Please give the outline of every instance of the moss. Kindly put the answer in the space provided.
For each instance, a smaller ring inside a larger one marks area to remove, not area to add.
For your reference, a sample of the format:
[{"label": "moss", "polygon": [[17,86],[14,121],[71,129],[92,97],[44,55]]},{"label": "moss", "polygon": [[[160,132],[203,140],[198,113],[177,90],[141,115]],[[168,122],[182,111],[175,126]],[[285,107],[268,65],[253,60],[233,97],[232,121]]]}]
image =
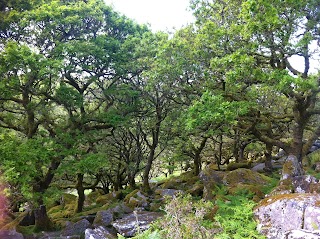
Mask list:
[{"label": "moss", "polygon": [[137,196],[136,195],[139,191],[139,189],[135,189],[135,190],[125,196],[127,197],[124,198],[124,202],[128,203],[131,197]]},{"label": "moss", "polygon": [[317,150],[307,155],[303,160],[304,165],[311,166],[315,164],[316,162],[320,162],[320,150]]},{"label": "moss", "polygon": [[259,202],[259,203],[257,206],[257,207],[266,206],[271,204],[275,202],[276,201],[286,199],[293,199],[296,201],[302,200],[300,201],[302,201],[309,197],[314,197],[314,194],[308,193],[291,193],[287,194],[280,194],[276,195],[266,198]]},{"label": "moss", "polygon": [[95,190],[97,191],[90,192],[86,197],[86,201],[89,205],[90,204],[96,203],[98,197],[102,195],[104,195],[100,193],[99,190]]},{"label": "moss", "polygon": [[150,206],[150,211],[157,212],[162,211],[162,207],[163,208],[165,203],[163,202],[164,203],[160,202],[153,202],[155,203],[151,203]]},{"label": "moss", "polygon": [[179,176],[175,177],[172,177],[165,182],[161,185],[162,188],[171,189],[183,190],[185,191],[187,190],[195,184],[200,181],[200,180],[199,176],[195,176],[192,171],[191,171],[183,173]]},{"label": "moss", "polygon": [[257,185],[267,185],[270,181],[271,183],[272,179],[262,174],[255,172],[252,171],[248,169],[241,168],[230,172],[226,175],[225,176],[223,180],[225,185],[236,185],[240,183],[246,184]]},{"label": "moss", "polygon": [[64,193],[62,196],[62,205],[72,204],[73,203],[77,201],[77,196],[76,196],[72,194],[70,194]]},{"label": "moss", "polygon": [[22,219],[30,212],[26,211],[21,213],[16,217],[16,218],[2,227],[1,230],[11,230],[17,228],[17,227]]},{"label": "moss", "polygon": [[203,195],[204,185],[201,183],[196,183],[196,184],[192,186],[192,188],[186,191],[187,193],[192,195],[193,196],[201,196]]},{"label": "moss", "polygon": [[285,175],[292,175],[293,169],[294,171],[294,166],[292,162],[291,161],[287,161],[283,166],[282,174]]},{"label": "moss", "polygon": [[21,233],[26,236],[28,235],[32,235],[35,231],[35,226],[33,225],[29,226],[17,226],[16,228],[17,232]]},{"label": "moss", "polygon": [[241,168],[245,168],[250,169],[251,167],[251,162],[246,162],[238,163],[234,162],[227,165],[227,171],[230,171],[235,170]]},{"label": "moss", "polygon": [[62,205],[58,205],[58,206],[53,207],[48,210],[48,215],[50,215],[60,211],[63,210],[63,206]]}]

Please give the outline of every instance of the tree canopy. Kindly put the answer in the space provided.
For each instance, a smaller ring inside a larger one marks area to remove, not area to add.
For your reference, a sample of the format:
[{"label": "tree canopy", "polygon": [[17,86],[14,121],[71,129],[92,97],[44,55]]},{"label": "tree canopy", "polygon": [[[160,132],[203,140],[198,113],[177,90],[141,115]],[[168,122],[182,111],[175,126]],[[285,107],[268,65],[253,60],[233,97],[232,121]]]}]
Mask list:
[{"label": "tree canopy", "polygon": [[[247,161],[250,148],[258,147],[265,154],[266,165],[272,170],[271,159],[273,152],[281,148],[288,154],[293,154],[301,161],[314,141],[320,136],[319,75],[312,63],[313,58],[319,59],[320,25],[320,6],[318,1],[216,0],[191,0],[190,5],[196,18],[196,22],[177,31],[171,36],[163,32],[153,33],[146,26],[140,25],[115,11],[101,0],[73,1],[56,0],[46,1],[17,1],[5,0],[0,3],[0,138],[1,171],[9,184],[12,210],[16,210],[23,202],[29,202],[35,208],[57,197],[67,189],[77,190],[78,196],[77,213],[83,210],[86,189],[102,189],[105,193],[128,186],[135,187],[139,181],[146,192],[152,190],[149,183],[150,177],[180,169],[191,169],[198,175],[205,163],[217,163],[219,167],[232,161]],[[300,63],[299,69],[294,62],[297,58]]]}]

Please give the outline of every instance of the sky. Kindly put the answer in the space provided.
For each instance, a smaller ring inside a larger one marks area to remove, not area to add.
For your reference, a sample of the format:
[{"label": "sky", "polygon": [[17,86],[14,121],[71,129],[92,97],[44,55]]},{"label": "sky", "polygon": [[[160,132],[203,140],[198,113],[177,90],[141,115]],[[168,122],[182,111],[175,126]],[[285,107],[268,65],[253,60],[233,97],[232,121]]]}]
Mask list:
[{"label": "sky", "polygon": [[[117,11],[134,20],[140,24],[149,24],[153,32],[160,31],[171,32],[175,29],[179,29],[184,26],[194,21],[194,17],[189,9],[189,4],[190,0],[104,0],[107,4],[112,6]],[[293,57],[289,59],[289,60],[294,67],[299,70],[303,72],[303,58],[299,57]],[[319,57],[311,61],[311,72],[315,73],[318,72],[320,63]],[[311,48],[317,49],[316,45]]]},{"label": "sky", "polygon": [[178,29],[192,22],[194,18],[193,17],[191,11],[187,10],[189,6],[189,0],[104,0],[108,5],[112,5],[116,11],[121,13],[134,20],[140,24],[150,24],[151,29],[155,32],[158,31],[171,31],[175,29]]}]

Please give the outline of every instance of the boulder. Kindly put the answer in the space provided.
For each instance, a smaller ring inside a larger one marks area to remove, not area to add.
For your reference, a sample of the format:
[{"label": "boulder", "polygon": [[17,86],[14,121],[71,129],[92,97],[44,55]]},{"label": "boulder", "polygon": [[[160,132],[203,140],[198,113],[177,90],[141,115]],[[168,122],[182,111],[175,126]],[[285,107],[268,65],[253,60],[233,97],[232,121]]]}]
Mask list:
[{"label": "boulder", "polygon": [[128,214],[133,212],[131,208],[130,208],[123,203],[122,203],[110,209],[113,212],[114,218],[119,218],[123,216],[124,214]]},{"label": "boulder", "polygon": [[113,226],[122,236],[127,237],[132,237],[138,232],[142,232],[148,229],[149,229],[151,223],[163,215],[163,214],[155,212],[149,212],[143,211],[141,212],[135,212],[128,215],[122,218],[117,220],[112,223]]},{"label": "boulder", "polygon": [[249,191],[253,192],[254,194],[258,193],[257,199],[261,198],[262,192],[256,189],[252,190],[251,189],[255,188],[250,186],[258,186],[260,187],[264,185],[268,185],[271,179],[262,174],[253,171],[249,169],[241,168],[228,172],[224,172],[212,170],[211,171],[210,167],[204,170],[200,174],[200,178],[204,186],[203,193],[203,197],[208,200],[215,198],[213,193],[220,185],[224,185],[229,187],[233,191],[235,191],[231,188],[237,189],[241,184],[245,188],[250,189]]},{"label": "boulder", "polygon": [[93,225],[96,226],[103,225],[101,226],[106,226],[106,227],[111,225],[111,224],[114,219],[113,212],[110,210],[105,210],[97,212],[96,216],[93,222]]},{"label": "boulder", "polygon": [[290,177],[294,177],[303,175],[304,173],[301,163],[298,161],[297,157],[293,155],[289,155],[286,160],[283,166],[281,180],[284,180]]},{"label": "boulder", "polygon": [[20,233],[16,232],[16,230],[1,230],[0,233],[0,238],[7,239],[24,239],[23,235]]},{"label": "boulder", "polygon": [[130,208],[135,208],[139,207],[148,208],[149,206],[149,198],[145,195],[139,190],[135,189],[137,190],[135,190],[126,196],[124,200]]},{"label": "boulder", "polygon": [[234,170],[224,175],[223,180],[222,180],[224,185],[238,185],[239,183],[253,185],[267,185],[269,182],[269,178],[259,173],[251,171],[250,169],[240,168],[235,170]]},{"label": "boulder", "polygon": [[251,167],[251,161],[249,162],[243,162],[239,163],[235,162],[229,163],[227,166],[227,171],[230,171],[235,170],[241,168],[245,168],[250,169]]},{"label": "boulder", "polygon": [[208,165],[204,170],[200,172],[199,177],[203,184],[203,197],[208,200],[214,199],[213,198],[214,196],[212,192],[215,191],[217,186],[222,184],[223,183],[223,179],[226,173],[221,171],[219,171],[212,169],[211,165]]},{"label": "boulder", "polygon": [[[258,164],[257,164],[251,168],[251,170],[259,173],[265,173],[265,163],[260,163]],[[272,168],[275,169],[281,169],[283,165],[283,163],[282,162],[277,160],[278,161],[272,160]]]},{"label": "boulder", "polygon": [[102,226],[106,227],[110,226],[114,219],[122,217],[125,214],[131,213],[132,211],[131,209],[124,204],[120,204],[116,206],[107,210],[104,210],[97,212],[96,216],[93,222],[93,225],[97,227],[98,226]]},{"label": "boulder", "polygon": [[98,195],[95,201],[97,204],[102,205],[109,204],[115,201],[123,199],[123,195],[122,191],[114,191],[104,195]]},{"label": "boulder", "polygon": [[90,227],[91,225],[89,221],[85,219],[82,219],[82,220],[75,223],[69,222],[67,223],[66,228],[62,231],[61,235],[64,236],[80,236],[84,235],[86,229]]},{"label": "boulder", "polygon": [[284,237],[292,230],[300,229],[313,231],[320,228],[320,196],[316,194],[299,194],[296,193],[292,194],[278,195],[269,197],[261,201],[258,206],[254,210],[254,216],[258,222],[258,231],[266,236],[270,239],[287,238],[297,238],[295,237]]},{"label": "boulder", "polygon": [[170,178],[165,182],[161,185],[161,188],[166,189],[173,189],[187,191],[189,188],[190,190],[190,185],[193,185],[199,181],[199,177],[194,175],[193,171],[187,171],[189,172],[182,173],[180,176],[176,177],[172,177]]},{"label": "boulder", "polygon": [[311,147],[308,152],[309,153],[311,153],[319,149],[319,147],[318,147],[314,145],[312,146]]},{"label": "boulder", "polygon": [[252,171],[262,173],[266,171],[264,171],[265,167],[265,163],[260,163],[258,164],[257,164],[251,168]]},{"label": "boulder", "polygon": [[319,230],[315,231],[299,230],[292,230],[284,234],[284,236],[283,239],[319,239],[320,237],[320,232]]},{"label": "boulder", "polygon": [[199,197],[203,196],[203,193],[204,187],[202,183],[196,183],[198,184],[194,184],[188,191],[187,189],[187,193],[192,195],[193,196],[199,196]]},{"label": "boulder", "polygon": [[319,173],[320,171],[320,162],[316,162],[313,166],[314,169],[316,173]]},{"label": "boulder", "polygon": [[287,179],[281,180],[279,182],[278,186],[273,189],[269,196],[279,195],[283,194],[294,193],[320,193],[320,185],[319,180],[314,177],[310,175],[301,175],[303,176],[288,177]]},{"label": "boulder", "polygon": [[315,146],[319,148],[320,148],[320,140],[319,139],[315,140],[315,142],[313,144],[313,146]]},{"label": "boulder", "polygon": [[155,194],[161,195],[163,197],[169,197],[178,196],[180,194],[184,194],[184,191],[180,190],[172,189],[161,189],[159,188],[155,190]]},{"label": "boulder", "polygon": [[94,229],[86,229],[85,232],[85,239],[114,239],[118,238],[107,229],[104,227],[100,226]]}]

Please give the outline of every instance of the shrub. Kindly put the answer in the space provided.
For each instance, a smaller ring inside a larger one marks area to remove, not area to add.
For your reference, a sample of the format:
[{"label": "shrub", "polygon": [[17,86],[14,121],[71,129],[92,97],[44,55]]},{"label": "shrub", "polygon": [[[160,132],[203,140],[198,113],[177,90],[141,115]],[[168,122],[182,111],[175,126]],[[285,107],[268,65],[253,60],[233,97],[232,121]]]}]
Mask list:
[{"label": "shrub", "polygon": [[256,229],[257,225],[253,218],[253,209],[255,205],[253,201],[248,199],[249,195],[246,194],[246,192],[241,192],[236,195],[225,195],[227,201],[217,200],[218,210],[216,214],[215,219],[219,226],[222,230],[222,232],[218,234],[213,238],[218,239],[241,239],[245,238],[250,239],[261,239],[266,238],[259,234]]},{"label": "shrub", "polygon": [[162,229],[161,232],[162,238],[167,239],[165,238],[186,239],[198,238],[200,239],[213,238],[212,222],[204,220],[205,216],[209,213],[213,206],[211,202],[197,201],[193,201],[190,195],[182,197],[175,197],[165,206],[164,211],[167,213],[164,219],[158,222],[158,226]]}]

